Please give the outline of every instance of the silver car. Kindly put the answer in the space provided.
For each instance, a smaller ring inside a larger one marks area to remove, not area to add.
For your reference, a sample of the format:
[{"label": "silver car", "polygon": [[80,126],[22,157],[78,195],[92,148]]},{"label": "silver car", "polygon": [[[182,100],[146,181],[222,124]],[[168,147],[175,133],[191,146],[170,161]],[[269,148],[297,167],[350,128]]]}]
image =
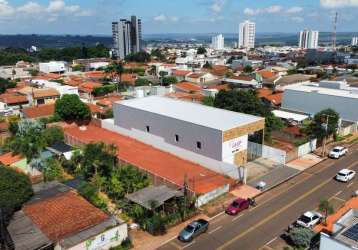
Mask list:
[{"label": "silver car", "polygon": [[183,229],[179,234],[178,239],[181,241],[185,242],[189,242],[199,235],[206,232],[209,226],[209,222],[203,219],[200,219],[192,222]]}]

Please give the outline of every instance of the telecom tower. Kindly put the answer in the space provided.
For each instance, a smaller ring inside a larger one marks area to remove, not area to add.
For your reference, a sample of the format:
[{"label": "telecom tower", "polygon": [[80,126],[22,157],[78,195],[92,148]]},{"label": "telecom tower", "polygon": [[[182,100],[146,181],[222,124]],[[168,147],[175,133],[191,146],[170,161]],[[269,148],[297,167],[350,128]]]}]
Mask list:
[{"label": "telecom tower", "polygon": [[333,35],[332,40],[332,45],[333,51],[336,51],[337,39],[337,26],[338,16],[338,12],[335,12],[334,23]]}]

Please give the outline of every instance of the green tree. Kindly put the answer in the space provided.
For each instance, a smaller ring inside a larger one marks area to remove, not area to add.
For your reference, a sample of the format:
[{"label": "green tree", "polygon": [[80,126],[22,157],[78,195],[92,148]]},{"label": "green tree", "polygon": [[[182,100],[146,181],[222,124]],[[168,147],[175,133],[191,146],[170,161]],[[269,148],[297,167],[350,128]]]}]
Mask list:
[{"label": "green tree", "polygon": [[68,95],[67,94],[62,96],[62,98],[58,99],[55,104],[55,114],[56,114],[62,119],[68,121],[78,121],[89,120],[91,117],[91,113],[89,107],[80,100],[79,96],[74,94]]},{"label": "green tree", "polygon": [[174,76],[169,76],[167,77],[163,77],[162,80],[162,85],[164,86],[168,86],[174,84],[176,84],[178,82],[176,77]]},{"label": "green tree", "polygon": [[122,76],[124,72],[124,68],[122,63],[117,63],[115,66],[115,71],[117,75],[119,78],[117,84],[117,93],[119,90],[119,86],[122,82]]},{"label": "green tree", "polygon": [[253,70],[252,66],[248,65],[244,67],[243,70],[245,73],[252,73],[253,71]]},{"label": "green tree", "polygon": [[[332,109],[326,109],[321,111],[314,116],[313,121],[310,125],[308,131],[315,137],[322,139],[326,136],[335,135],[337,134],[338,126],[340,118],[338,113]],[[326,126],[327,124],[327,120],[328,122],[328,126]]]},{"label": "green tree", "polygon": [[164,55],[160,49],[155,49],[151,51],[151,56],[159,60],[160,61],[165,61],[166,59],[165,55]]},{"label": "green tree", "polygon": [[324,223],[326,224],[327,217],[331,214],[334,213],[334,209],[330,202],[328,200],[324,199],[325,200],[321,200],[319,204],[319,208],[318,206],[319,211],[323,212],[324,214]]},{"label": "green tree", "polygon": [[203,99],[202,103],[207,106],[209,106],[213,107],[214,105],[215,98],[211,96],[205,96]]},{"label": "green tree", "polygon": [[53,127],[45,128],[43,132],[42,131],[42,135],[44,138],[45,142],[47,146],[53,145],[54,143],[63,142],[64,138],[64,133],[62,128],[60,127],[55,127],[57,126]]},{"label": "green tree", "polygon": [[56,180],[62,180],[64,172],[60,162],[57,160],[50,158],[45,161],[44,166],[42,171],[44,176],[44,181],[46,182]]},{"label": "green tree", "polygon": [[206,54],[207,50],[203,47],[199,47],[197,50],[197,54],[200,55]]},{"label": "green tree", "polygon": [[203,68],[208,69],[212,69],[212,65],[207,61],[203,66]]},{"label": "green tree", "polygon": [[258,98],[256,90],[235,90],[225,91],[221,90],[216,96],[214,103],[214,107],[242,113],[265,117],[265,133],[266,139],[271,139],[271,131],[282,129],[283,125],[282,121],[274,116],[269,105],[267,105]]},{"label": "green tree", "polygon": [[151,83],[150,82],[148,79],[144,78],[138,78],[135,82],[135,86],[147,86]]},{"label": "green tree", "polygon": [[85,69],[83,65],[79,64],[72,66],[72,70],[75,71],[84,71],[84,69]]},{"label": "green tree", "polygon": [[9,168],[0,165],[0,206],[5,216],[5,222],[7,223],[10,219],[14,212],[20,209],[23,204],[30,199],[33,194],[31,183],[29,179],[25,174],[19,173],[16,170]]},{"label": "green tree", "polygon": [[134,53],[130,54],[125,57],[125,61],[128,62],[134,62],[145,63],[150,61],[151,59],[151,55],[144,51],[140,51],[142,52]]},{"label": "green tree", "polygon": [[302,247],[306,248],[310,246],[312,238],[316,235],[315,234],[311,229],[307,228],[296,227],[298,228],[293,228],[289,233],[289,237],[296,248],[297,247]]},{"label": "green tree", "polygon": [[17,85],[15,81],[11,81],[0,77],[0,94],[5,92],[7,89],[16,87],[16,85]]}]

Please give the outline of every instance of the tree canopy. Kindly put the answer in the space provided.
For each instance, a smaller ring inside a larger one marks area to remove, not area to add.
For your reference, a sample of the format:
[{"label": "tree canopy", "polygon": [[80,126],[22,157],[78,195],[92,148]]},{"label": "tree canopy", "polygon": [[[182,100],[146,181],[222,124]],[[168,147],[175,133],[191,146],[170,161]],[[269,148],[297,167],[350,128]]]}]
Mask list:
[{"label": "tree canopy", "polygon": [[265,117],[265,126],[266,124],[265,132],[266,138],[270,138],[272,131],[279,129],[283,127],[283,123],[280,119],[275,117],[271,111],[271,107],[267,105],[259,99],[255,90],[235,90],[225,91],[221,90],[216,96],[214,103],[214,107],[242,113]]},{"label": "tree canopy", "polygon": [[17,85],[15,81],[11,81],[0,77],[0,94],[5,92],[8,88],[13,88],[17,86],[15,85]]},{"label": "tree canopy", "polygon": [[178,82],[176,77],[174,76],[166,76],[168,77],[163,77],[162,80],[162,85],[164,86],[168,86],[172,84],[176,84]]},{"label": "tree canopy", "polygon": [[71,95],[63,95],[62,98],[58,99],[55,104],[55,114],[59,116],[62,119],[68,121],[80,121],[87,120],[91,118],[91,113],[89,107],[84,103],[80,100],[79,96],[74,94],[69,94]]},{"label": "tree canopy", "polygon": [[197,54],[202,55],[202,54],[206,54],[207,50],[203,47],[199,47],[197,50]]},{"label": "tree canopy", "polygon": [[151,55],[144,51],[141,51],[137,53],[132,53],[128,55],[125,57],[125,61],[130,62],[137,62],[142,63],[149,62],[151,59]]},{"label": "tree canopy", "polygon": [[[340,117],[338,113],[332,109],[326,109],[319,112],[314,116],[313,121],[310,125],[309,129],[311,134],[316,137],[320,139],[324,138],[324,136],[335,135],[336,135],[338,128]],[[328,126],[326,126],[327,122],[328,120]]]},{"label": "tree canopy", "polygon": [[33,194],[31,183],[29,179],[25,174],[19,173],[13,169],[8,168],[0,165],[0,206],[5,216],[5,220],[7,223],[15,211],[19,210],[23,204],[30,199]]}]

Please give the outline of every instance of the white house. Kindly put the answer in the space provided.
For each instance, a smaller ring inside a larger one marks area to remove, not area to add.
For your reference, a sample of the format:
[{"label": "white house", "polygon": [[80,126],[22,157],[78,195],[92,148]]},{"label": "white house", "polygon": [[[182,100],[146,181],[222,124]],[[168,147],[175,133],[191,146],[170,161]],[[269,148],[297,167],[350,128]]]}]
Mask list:
[{"label": "white house", "polygon": [[39,71],[45,73],[63,73],[67,71],[66,64],[65,62],[61,61],[49,61],[51,62],[43,63],[39,63]]}]

